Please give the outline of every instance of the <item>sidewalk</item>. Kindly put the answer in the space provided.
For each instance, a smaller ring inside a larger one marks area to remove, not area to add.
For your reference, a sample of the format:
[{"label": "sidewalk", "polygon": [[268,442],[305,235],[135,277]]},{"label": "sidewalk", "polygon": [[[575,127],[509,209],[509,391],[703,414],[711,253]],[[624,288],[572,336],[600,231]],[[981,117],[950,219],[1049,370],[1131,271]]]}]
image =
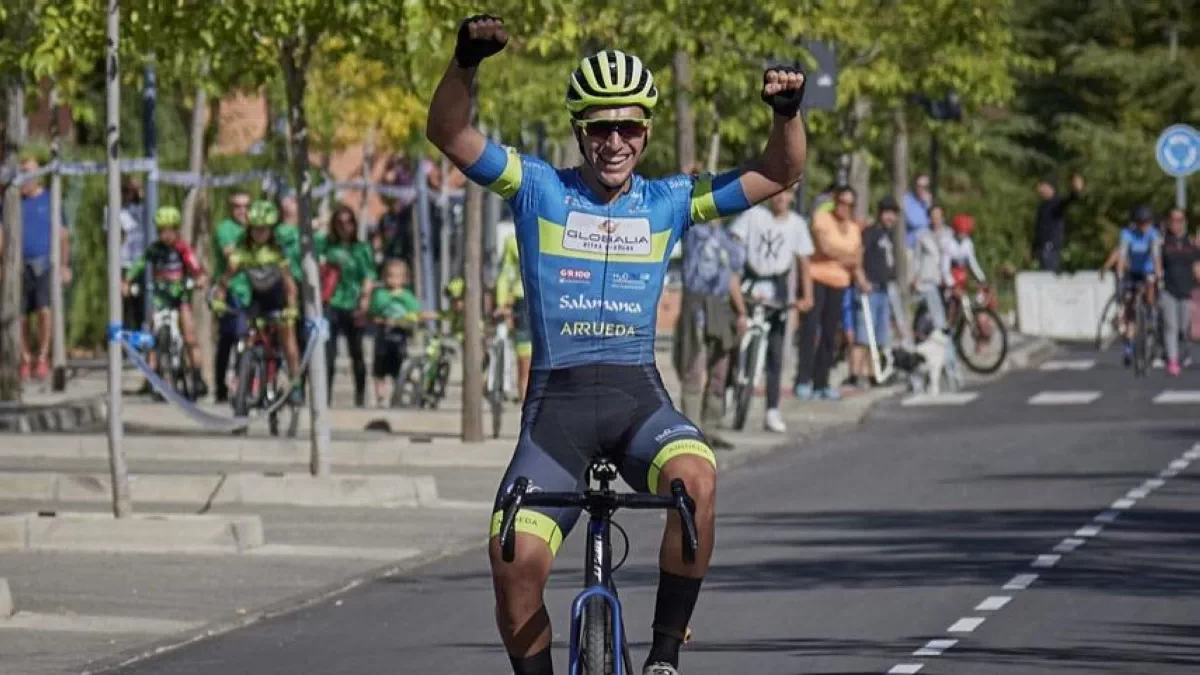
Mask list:
[{"label": "sidewalk", "polygon": [[[516,441],[516,407],[506,413],[502,438],[473,446],[458,441],[460,414],[457,401],[449,402],[439,411],[376,411],[334,407],[333,475],[351,488],[359,478],[410,480],[422,486],[412,503],[320,506],[209,499],[204,505],[160,489],[155,491],[176,503],[147,503],[134,488],[135,510],[141,514],[204,514],[259,526],[261,540],[234,549],[129,553],[72,550],[69,540],[54,551],[10,544],[0,535],[0,576],[6,577],[15,615],[6,619],[0,602],[0,661],[4,674],[37,675],[80,671],[81,664],[92,663],[89,672],[303,606],[370,579],[397,574],[453,553],[483,547],[493,494]],[[260,424],[247,438],[204,432],[169,406],[128,400],[123,413],[128,429],[125,446],[131,473],[142,481],[192,481],[252,475],[258,480],[306,474],[309,439],[271,439]],[[0,435],[0,513],[106,513],[107,440],[102,433]],[[858,424],[876,403],[898,392],[892,388],[869,391],[838,402],[799,402],[785,394],[783,411],[790,430],[785,436],[762,432],[762,399],[757,399],[745,432],[726,432],[736,449],[717,453],[721,470],[729,470],[785,446],[791,449]],[[365,432],[367,421],[388,418],[394,433]],[[668,389],[677,395],[678,383],[669,364],[660,363]],[[88,395],[98,382],[87,378],[70,390]],[[39,493],[38,481],[54,475],[58,486]],[[341,377],[336,395],[345,396],[348,377]],[[129,377],[126,389],[140,383]]]}]

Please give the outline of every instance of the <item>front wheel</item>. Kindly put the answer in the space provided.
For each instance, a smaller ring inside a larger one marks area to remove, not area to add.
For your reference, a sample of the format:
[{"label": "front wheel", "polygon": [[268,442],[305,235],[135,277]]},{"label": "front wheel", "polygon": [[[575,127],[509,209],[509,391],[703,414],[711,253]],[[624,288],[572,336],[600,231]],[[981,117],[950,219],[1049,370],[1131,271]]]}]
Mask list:
[{"label": "front wheel", "polygon": [[581,660],[587,675],[609,675],[613,674],[612,633],[612,623],[609,605],[602,597],[592,597],[585,605],[581,643]]},{"label": "front wheel", "polygon": [[[251,409],[257,407],[260,403],[264,386],[264,371],[262,358],[256,349],[248,349],[240,354],[238,362],[238,381],[237,388],[231,400],[235,417],[247,417]],[[246,435],[248,428],[243,427],[234,432],[239,435]]]},{"label": "front wheel", "polygon": [[1121,315],[1123,309],[1118,294],[1113,294],[1108,300],[1101,313],[1096,332],[1095,345],[1097,351],[1104,351],[1122,334]]},{"label": "front wheel", "polygon": [[973,371],[980,374],[991,374],[1000,369],[1006,357],[1008,348],[1008,336],[1006,328],[994,310],[975,306],[972,310],[970,321],[960,321],[955,335],[956,349],[959,356],[966,365]]},{"label": "front wheel", "polygon": [[740,363],[734,390],[735,413],[733,425],[734,430],[742,430],[746,423],[753,396],[755,384],[754,377],[759,358],[759,352],[762,348],[762,338],[754,335],[751,339]]},{"label": "front wheel", "polygon": [[400,377],[396,380],[391,399],[391,407],[396,408],[420,408],[423,399],[424,375],[426,364],[426,357],[417,357],[407,361],[402,369]]}]

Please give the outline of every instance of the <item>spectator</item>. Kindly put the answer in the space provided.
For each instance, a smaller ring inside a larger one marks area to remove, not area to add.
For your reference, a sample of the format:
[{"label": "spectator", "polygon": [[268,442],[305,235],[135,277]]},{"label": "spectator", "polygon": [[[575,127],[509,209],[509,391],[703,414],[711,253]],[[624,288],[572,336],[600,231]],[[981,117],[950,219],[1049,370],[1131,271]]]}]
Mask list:
[{"label": "spectator", "polygon": [[939,206],[934,206],[930,211],[930,227],[919,232],[914,253],[914,263],[910,278],[911,287],[925,303],[931,323],[930,329],[944,331],[946,327],[946,314],[941,292],[941,287],[949,287],[952,283],[949,270],[949,258],[945,243],[948,235],[945,225],[944,210]]},{"label": "spectator", "polygon": [[1084,179],[1080,174],[1074,174],[1071,178],[1071,191],[1065,199],[1058,196],[1056,181],[1053,175],[1048,176],[1036,185],[1036,190],[1041,200],[1036,211],[1032,254],[1042,270],[1058,273],[1061,261],[1061,252],[1064,246],[1065,230],[1064,217],[1066,209],[1075,202],[1084,189]]},{"label": "spectator", "polygon": [[1168,230],[1162,248],[1162,263],[1165,285],[1160,301],[1164,319],[1164,335],[1167,358],[1167,374],[1177,376],[1181,374],[1180,344],[1181,336],[1186,344],[1190,332],[1191,296],[1196,285],[1197,271],[1196,265],[1200,260],[1200,252],[1195,241],[1188,235],[1185,214],[1182,209],[1176,208],[1169,213],[1167,224]]},{"label": "spectator", "polygon": [[730,356],[748,323],[740,286],[739,273],[744,264],[745,248],[721,223],[705,223],[692,226],[684,236],[683,277],[684,292],[675,337],[674,363],[682,384],[681,411],[687,419],[696,420],[698,411],[702,431],[713,449],[728,449],[733,446],[714,432],[724,416],[724,391]]},{"label": "spectator", "polygon": [[[866,327],[866,318],[860,297],[866,297],[875,344],[881,354],[888,343],[891,309],[888,289],[895,279],[895,258],[891,236],[891,232],[899,220],[899,208],[894,198],[888,195],[879,201],[877,208],[877,221],[863,231],[863,271],[871,290],[857,297],[854,305],[855,327],[855,343],[851,350],[851,372],[858,387],[867,387],[871,377],[870,350],[871,337]],[[930,229],[924,228],[917,233],[927,233]]]},{"label": "spectator", "polygon": [[[121,233],[120,264],[121,268],[121,277],[125,278],[128,271],[145,252],[149,243],[146,239],[144,193],[140,180],[133,176],[126,176],[123,181],[121,192],[122,207],[119,214]],[[145,320],[145,295],[139,293],[126,296],[123,303],[124,324],[128,330],[140,330]],[[107,230],[107,207],[104,222]],[[143,389],[148,393],[149,389],[148,383]]]},{"label": "spectator", "polygon": [[373,291],[369,308],[371,317],[379,326],[374,345],[373,374],[375,378],[375,394],[377,407],[387,407],[392,396],[391,387],[401,372],[412,327],[420,320],[436,320],[436,313],[422,311],[420,303],[409,288],[408,266],[403,260],[393,259],[384,264],[384,284]]},{"label": "spectator", "polygon": [[[21,350],[19,372],[21,379],[28,379],[33,375],[43,380],[49,376],[49,359],[52,336],[52,319],[50,310],[51,220],[50,194],[42,187],[40,179],[24,181],[20,186],[22,225],[22,247]],[[61,274],[64,286],[71,282],[71,269],[69,263],[69,234],[63,213],[60,251],[61,255]],[[37,159],[26,155],[21,161],[20,171],[25,175],[35,172],[40,168]],[[36,315],[37,325],[38,349],[36,363],[33,357],[31,315]],[[0,238],[0,252],[4,243]]]},{"label": "spectator", "polygon": [[[746,245],[745,281],[752,302],[787,305],[789,282],[793,269],[798,269],[800,298],[792,304],[802,314],[812,307],[812,281],[809,272],[809,259],[813,252],[813,245],[807,222],[791,208],[794,197],[793,190],[783,190],[763,205],[757,205],[742,213],[731,226],[730,231]],[[772,316],[767,343],[766,368],[767,379],[766,386],[767,411],[764,425],[767,430],[778,433],[786,433],[786,427],[779,410],[784,332],[789,313],[781,312]]]},{"label": "spectator", "polygon": [[345,337],[352,361],[355,391],[355,407],[365,407],[366,369],[363,351],[363,329],[374,284],[377,277],[372,253],[368,244],[358,241],[357,219],[352,209],[343,204],[337,207],[331,217],[327,232],[319,238],[321,290],[330,332],[326,348],[330,400],[332,398],[338,336]]},{"label": "spectator", "polygon": [[803,399],[822,398],[833,401],[841,398],[839,392],[828,383],[833,362],[840,318],[846,289],[854,282],[864,291],[871,290],[862,270],[862,236],[860,228],[853,218],[856,195],[852,188],[843,185],[834,191],[834,199],[824,204],[814,215],[812,231],[815,251],[810,268],[813,284],[813,307],[802,326],[795,391],[797,397]]},{"label": "spectator", "polygon": [[386,265],[389,260],[402,260],[411,270],[413,263],[413,250],[414,200],[410,198],[395,197],[389,201],[389,209],[381,218],[372,235],[372,246],[381,265]]},{"label": "spectator", "polygon": [[906,228],[906,245],[909,250],[915,248],[917,239],[921,231],[928,229],[930,225],[930,215],[934,200],[930,187],[931,183],[928,175],[921,174],[913,181],[911,190],[904,197],[903,203]]},{"label": "spectator", "polygon": [[[220,318],[214,375],[215,401],[220,403],[228,401],[228,384],[226,377],[233,348],[241,335],[245,332],[243,311],[250,303],[250,286],[245,274],[238,274],[230,281],[226,297],[226,302],[230,310]],[[229,196],[229,216],[218,224],[216,231],[217,250],[215,255],[214,278],[221,278],[225,273],[230,256],[240,243],[247,223],[251,198],[248,192],[239,190]]]}]

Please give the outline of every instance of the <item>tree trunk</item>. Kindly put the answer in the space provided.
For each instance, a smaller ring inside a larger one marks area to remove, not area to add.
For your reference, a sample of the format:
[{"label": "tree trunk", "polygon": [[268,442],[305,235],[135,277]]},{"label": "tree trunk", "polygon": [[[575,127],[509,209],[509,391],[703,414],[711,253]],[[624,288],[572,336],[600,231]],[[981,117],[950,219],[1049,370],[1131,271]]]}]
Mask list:
[{"label": "tree trunk", "polygon": [[[904,106],[901,103],[894,112],[894,131],[892,153],[893,174],[892,179],[892,194],[898,205],[902,206],[908,180],[908,137]],[[903,303],[907,306],[910,295],[908,279],[909,273],[909,261],[906,232],[907,228],[901,207],[897,224],[893,231],[893,246],[895,253],[897,283]]]},{"label": "tree trunk", "polygon": [[691,103],[692,74],[689,54],[681,49],[674,52],[673,63],[676,122],[676,146],[678,169],[685,172],[696,171],[696,142],[695,119]]},{"label": "tree trunk", "polygon": [[363,241],[367,240],[367,225],[370,190],[368,185],[371,181],[374,162],[374,142],[375,130],[372,126],[367,132],[363,145],[362,176],[364,183],[360,199],[358,218],[358,232],[359,240]]},{"label": "tree trunk", "polygon": [[[4,192],[2,249],[4,258],[0,262],[0,401],[19,401],[22,393],[19,372],[21,345],[21,308],[23,278],[21,208],[19,187],[12,181]],[[19,79],[13,78],[7,82],[6,92],[7,110],[5,148],[7,168],[14,174],[19,170],[19,150],[24,141],[24,91]]]},{"label": "tree trunk", "polygon": [[[857,194],[855,217],[860,223],[865,223],[869,211],[870,189],[870,172],[869,157],[867,151],[863,149],[858,149],[852,154],[849,176],[849,183]],[[864,123],[871,111],[871,102],[868,98],[862,97],[855,101],[853,111],[853,126],[855,130],[855,137],[861,146],[861,130],[865,127]]]},{"label": "tree trunk", "polygon": [[[198,258],[211,270],[211,230],[208,226],[207,209],[207,195],[204,187],[198,184],[188,189],[183,203],[181,236],[183,241],[191,243]],[[204,172],[208,138],[206,131],[205,114],[209,104],[205,88],[197,86],[194,93],[194,100],[190,112],[188,173],[199,178]],[[214,351],[214,326],[212,314],[205,293],[197,293],[192,303],[196,327],[196,334],[202,364],[211,364]]]},{"label": "tree trunk", "polygon": [[463,354],[463,390],[462,441],[475,443],[483,441],[483,411],[482,350],[483,336],[481,331],[482,311],[482,223],[483,189],[473,182],[468,182],[466,189],[465,240],[465,299],[466,303]]},{"label": "tree trunk", "polygon": [[[4,238],[0,239],[4,248],[4,258],[0,263],[0,401],[20,401],[20,307],[22,296],[22,228],[20,224],[20,192],[14,180],[4,192]],[[5,157],[8,170],[16,174],[20,167],[18,156],[24,140],[25,91],[18,78],[8,80],[5,95],[8,106],[5,128]]]},{"label": "tree trunk", "polygon": [[[312,197],[313,188],[309,169],[308,132],[304,108],[306,81],[307,58],[302,56],[297,62],[297,50],[301,48],[294,40],[281,46],[281,63],[286,85],[290,123],[294,179],[299,187],[298,202],[301,238],[302,267],[304,274],[302,293],[306,318],[311,325],[323,321],[317,263],[313,250]],[[316,341],[309,367],[310,397],[312,424],[310,471],[315,476],[327,476],[331,471],[331,458],[329,453],[331,438],[327,409],[329,397],[324,331],[316,330],[308,338]],[[305,54],[311,52],[311,47],[305,47]]]}]

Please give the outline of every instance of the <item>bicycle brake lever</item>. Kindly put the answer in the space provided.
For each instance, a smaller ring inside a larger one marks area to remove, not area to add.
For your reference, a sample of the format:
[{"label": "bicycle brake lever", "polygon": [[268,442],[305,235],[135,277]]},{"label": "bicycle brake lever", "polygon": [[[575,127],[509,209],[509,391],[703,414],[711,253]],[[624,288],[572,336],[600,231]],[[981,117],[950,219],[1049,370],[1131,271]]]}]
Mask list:
[{"label": "bicycle brake lever", "polygon": [[504,501],[502,522],[500,532],[500,544],[502,551],[502,559],[507,563],[511,563],[515,557],[515,538],[514,534],[516,517],[522,507],[525,495],[529,486],[529,480],[524,477],[518,477],[514,483],[508,495]]},{"label": "bicycle brake lever", "polygon": [[682,479],[675,478],[671,484],[671,489],[683,528],[682,534],[683,544],[683,558],[685,563],[690,564],[694,563],[699,544],[697,527],[694,519],[695,507],[694,500],[687,494],[686,487]]}]

